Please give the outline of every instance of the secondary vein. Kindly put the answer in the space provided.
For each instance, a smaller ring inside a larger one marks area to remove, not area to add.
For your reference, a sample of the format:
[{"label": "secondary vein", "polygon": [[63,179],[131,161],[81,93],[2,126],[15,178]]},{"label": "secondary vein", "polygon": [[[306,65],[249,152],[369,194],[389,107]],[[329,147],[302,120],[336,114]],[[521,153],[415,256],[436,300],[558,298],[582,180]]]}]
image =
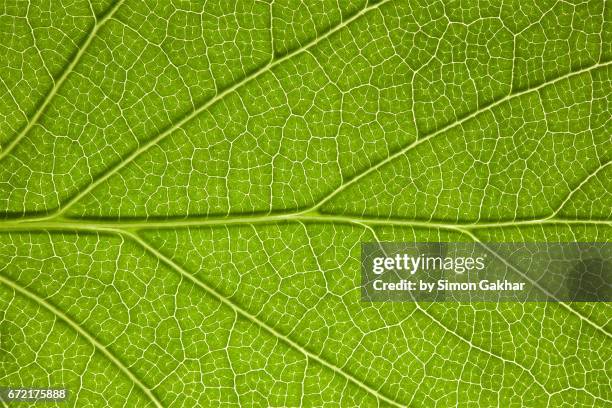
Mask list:
[{"label": "secondary vein", "polygon": [[163,408],[162,404],[152,391],[140,381],[136,375],[108,349],[94,337],[71,318],[46,300],[15,282],[2,274],[0,274],[0,283],[1,283],[19,293],[23,296],[38,304],[64,322],[90,343],[94,348],[100,352],[141,390],[156,407]]},{"label": "secondary vein", "polygon": [[114,15],[125,0],[118,0],[104,15],[99,21],[98,19],[84,42],[71,61],[63,71],[60,77],[55,81],[53,86],[40,105],[39,105],[34,114],[28,121],[25,127],[9,142],[7,146],[0,150],[0,161],[7,157],[10,153],[19,143],[24,138],[25,138],[32,128],[38,121],[45,110],[54,98],[70,74],[74,69],[83,56],[97,34],[101,27],[111,20]]},{"label": "secondary vein", "polygon": [[129,232],[127,235],[140,245],[149,253],[158,259],[183,277],[187,279],[226,306],[230,308],[235,312],[266,331],[273,336],[301,353],[307,357],[330,369],[343,377],[347,380],[380,400],[397,407],[403,407],[404,405],[376,390],[352,375],[314,353],[306,349],[286,336],[279,332],[274,328],[254,315],[245,310],[218,292],[214,289],[198,279],[179,265],[153,247],[146,241],[138,235]]},{"label": "secondary vein", "polygon": [[185,116],[133,151],[126,157],[106,170],[84,188],[76,193],[73,197],[59,207],[55,212],[56,216],[64,213],[72,206],[96,187],[130,163],[143,153],[159,143],[168,136],[195,118],[200,114],[229,95],[262,75],[281,63],[309,49],[348,25],[370,11],[379,7],[391,0],[384,0],[367,7],[363,9],[338,25],[330,29],[322,35],[317,37],[308,43],[277,59],[265,65],[248,75],[238,82],[220,92],[196,109],[191,111]]}]

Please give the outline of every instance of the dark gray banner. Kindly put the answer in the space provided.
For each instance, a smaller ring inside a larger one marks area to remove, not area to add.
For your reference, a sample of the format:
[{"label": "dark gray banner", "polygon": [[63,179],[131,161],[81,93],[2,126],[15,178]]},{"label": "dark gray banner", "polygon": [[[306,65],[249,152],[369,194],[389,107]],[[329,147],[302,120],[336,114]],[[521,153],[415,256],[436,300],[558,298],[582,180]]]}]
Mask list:
[{"label": "dark gray banner", "polygon": [[362,272],[361,281],[362,301],[372,302],[393,301],[421,301],[430,302],[449,301],[472,302],[612,302],[612,243],[429,243],[371,242],[362,244]]}]

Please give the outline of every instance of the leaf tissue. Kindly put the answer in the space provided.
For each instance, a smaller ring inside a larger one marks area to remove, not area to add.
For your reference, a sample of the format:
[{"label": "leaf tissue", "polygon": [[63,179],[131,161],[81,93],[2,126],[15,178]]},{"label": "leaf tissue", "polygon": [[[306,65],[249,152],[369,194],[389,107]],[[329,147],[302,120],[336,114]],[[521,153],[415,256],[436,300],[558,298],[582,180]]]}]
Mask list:
[{"label": "leaf tissue", "polygon": [[604,0],[379,1],[239,0],[235,1],[5,0],[0,7],[0,389],[67,389],[68,398],[44,406],[99,407],[335,406],[358,407],[606,407],[612,402],[612,310],[609,303],[362,302],[360,296],[361,242],[609,242],[612,235],[612,6]]}]

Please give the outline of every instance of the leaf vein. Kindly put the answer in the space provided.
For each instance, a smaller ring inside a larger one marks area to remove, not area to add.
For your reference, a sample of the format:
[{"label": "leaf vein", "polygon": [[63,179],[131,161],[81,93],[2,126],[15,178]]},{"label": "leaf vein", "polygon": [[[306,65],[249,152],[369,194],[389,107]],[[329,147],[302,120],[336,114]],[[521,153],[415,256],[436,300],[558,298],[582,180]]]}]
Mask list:
[{"label": "leaf vein", "polygon": [[40,305],[65,323],[90,343],[93,347],[99,351],[128,378],[142,391],[155,406],[161,408],[163,405],[151,390],[146,385],[142,383],[134,373],[106,347],[87,331],[66,314],[43,298],[5,276],[0,273],[0,282],[10,288],[32,301]]},{"label": "leaf vein", "polygon": [[256,316],[243,309],[211,287],[203,282],[152,246],[144,239],[138,235],[130,232],[125,232],[125,234],[151,254],[176,272],[181,276],[187,279],[223,304],[251,322],[307,357],[330,369],[344,378],[349,382],[364,390],[378,399],[396,407],[403,407],[404,405],[387,396],[345,371],[324,359],[320,356],[308,350],[288,337],[282,334]]},{"label": "leaf vein", "polygon": [[212,106],[224,99],[225,97],[266,73],[276,66],[289,59],[309,49],[348,25],[370,11],[378,8],[391,0],[384,0],[365,8],[348,19],[330,29],[322,35],[317,37],[305,45],[294,50],[252,72],[241,80],[226,88],[204,103],[196,109],[192,110],[173,124],[154,137],[150,139],[144,144],[133,151],[126,157],[113,165],[100,174],[97,179],[93,179],[90,183],[83,187],[70,199],[65,203],[60,205],[53,214],[57,215],[61,215],[91,191],[114,174],[133,161],[143,153],[159,143],[171,134],[192,120]]},{"label": "leaf vein", "polygon": [[508,95],[493,102],[433,132],[415,140],[415,141],[371,166],[364,169],[348,180],[339,185],[336,189],[332,191],[306,210],[307,211],[314,211],[319,209],[326,203],[350,186],[373,172],[403,156],[421,144],[458,126],[503,103],[529,93],[536,92],[548,86],[572,77],[586,73],[596,69],[611,65],[612,61],[604,63],[595,64],[577,71],[570,72],[566,74],[542,83],[537,86],[530,88]]},{"label": "leaf vein", "polygon": [[113,16],[125,0],[118,0],[115,4],[110,7],[104,14],[103,18],[95,22],[94,26],[81,46],[76,53],[74,57],[62,72],[60,77],[55,81],[53,86],[45,98],[36,109],[34,115],[31,117],[23,128],[4,148],[0,147],[0,161],[7,157],[10,153],[27,135],[40,118],[42,114],[57,94],[59,90],[70,74],[74,69],[96,36],[101,27],[111,20]]}]

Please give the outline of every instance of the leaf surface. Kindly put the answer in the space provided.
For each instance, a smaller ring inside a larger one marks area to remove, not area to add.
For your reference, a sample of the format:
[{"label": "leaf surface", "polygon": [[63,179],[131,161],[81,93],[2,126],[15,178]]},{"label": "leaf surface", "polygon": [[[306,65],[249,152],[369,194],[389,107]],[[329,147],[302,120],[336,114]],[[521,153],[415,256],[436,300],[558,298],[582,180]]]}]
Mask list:
[{"label": "leaf surface", "polygon": [[71,406],[499,406],[510,407],[607,406],[612,399],[610,305],[605,303],[361,303],[360,298],[360,243],[370,241],[609,241],[612,236],[611,8],[604,2],[517,1],[467,2],[303,2],[275,1],[200,2],[178,1],[153,3],[122,0],[111,2],[18,1],[4,6],[0,25],[0,163],[0,386],[69,388]]}]

